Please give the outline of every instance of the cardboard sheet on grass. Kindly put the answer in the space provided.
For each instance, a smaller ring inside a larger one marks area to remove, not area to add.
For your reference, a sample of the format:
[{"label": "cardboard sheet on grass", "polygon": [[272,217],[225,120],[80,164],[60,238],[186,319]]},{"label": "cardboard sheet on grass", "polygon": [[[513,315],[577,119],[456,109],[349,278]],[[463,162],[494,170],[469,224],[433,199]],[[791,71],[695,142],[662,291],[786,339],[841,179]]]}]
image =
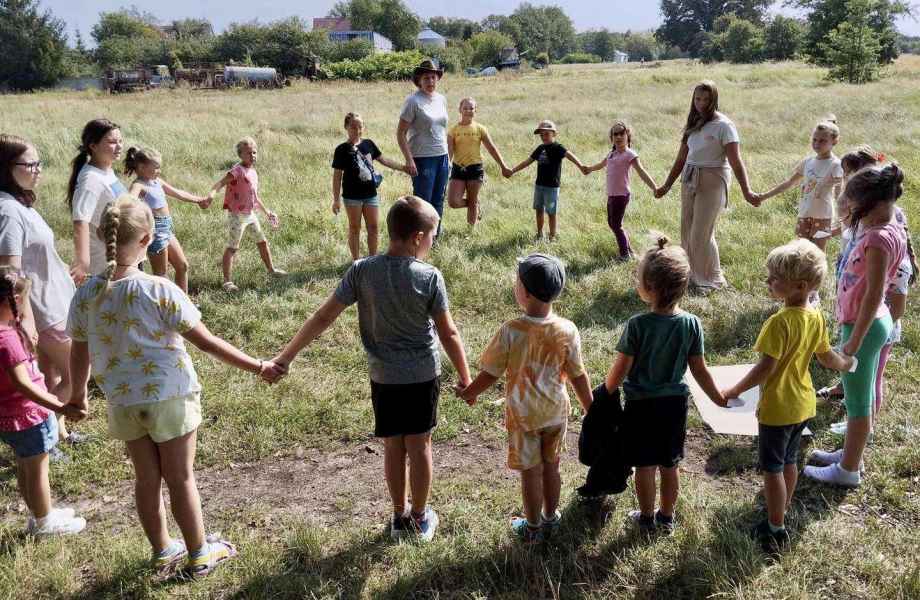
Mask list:
[{"label": "cardboard sheet on grass", "polygon": [[[760,388],[756,386],[741,395],[742,405],[728,408],[722,408],[713,403],[688,371],[687,382],[690,388],[694,403],[704,422],[712,428],[715,433],[752,436],[758,436],[758,425],[755,413],[760,397]],[[754,365],[750,364],[740,365],[709,367],[717,388],[722,389],[728,388],[738,382]],[[806,428],[802,435],[811,435],[811,431]]]}]

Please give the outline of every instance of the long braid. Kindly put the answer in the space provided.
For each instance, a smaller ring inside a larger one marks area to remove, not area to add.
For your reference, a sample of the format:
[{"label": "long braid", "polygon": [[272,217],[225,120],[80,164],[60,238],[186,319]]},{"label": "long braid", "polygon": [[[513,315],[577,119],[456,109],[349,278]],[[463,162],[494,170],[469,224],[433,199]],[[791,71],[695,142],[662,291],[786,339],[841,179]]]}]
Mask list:
[{"label": "long braid", "polygon": [[117,201],[106,206],[102,215],[100,229],[102,238],[105,243],[106,261],[106,267],[101,276],[105,279],[105,285],[100,287],[99,293],[97,297],[97,301],[101,301],[111,284],[111,280],[117,268],[117,251],[118,233],[121,217],[121,210]]},{"label": "long braid", "polygon": [[0,267],[0,293],[7,302],[14,318],[14,324],[23,345],[29,354],[35,353],[31,340],[25,331],[22,325],[22,316],[18,309],[15,297],[17,291],[21,292],[25,291],[26,287],[18,283],[20,277],[17,272],[10,267]]}]

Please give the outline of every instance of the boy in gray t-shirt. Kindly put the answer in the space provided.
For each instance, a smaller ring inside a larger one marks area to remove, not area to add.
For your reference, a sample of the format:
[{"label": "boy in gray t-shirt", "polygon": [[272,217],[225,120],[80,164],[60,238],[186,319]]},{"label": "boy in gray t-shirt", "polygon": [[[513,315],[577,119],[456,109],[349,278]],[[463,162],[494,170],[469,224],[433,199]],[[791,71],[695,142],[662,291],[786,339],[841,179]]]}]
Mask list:
[{"label": "boy in gray t-shirt", "polygon": [[[367,353],[375,421],[375,436],[385,438],[384,472],[394,508],[390,535],[396,539],[413,532],[426,541],[431,539],[438,524],[438,515],[427,505],[432,473],[431,432],[437,421],[440,366],[439,341],[459,374],[458,389],[465,388],[471,380],[461,337],[450,314],[443,276],[438,269],[422,261],[431,249],[439,218],[432,205],[414,196],[405,196],[396,201],[386,217],[390,243],[386,253],[356,261],[348,270],[335,291],[304,325],[273,362],[284,369],[298,353],[330,326],[347,306],[357,302],[361,339]],[[412,505],[408,504],[405,465],[408,457]]]}]

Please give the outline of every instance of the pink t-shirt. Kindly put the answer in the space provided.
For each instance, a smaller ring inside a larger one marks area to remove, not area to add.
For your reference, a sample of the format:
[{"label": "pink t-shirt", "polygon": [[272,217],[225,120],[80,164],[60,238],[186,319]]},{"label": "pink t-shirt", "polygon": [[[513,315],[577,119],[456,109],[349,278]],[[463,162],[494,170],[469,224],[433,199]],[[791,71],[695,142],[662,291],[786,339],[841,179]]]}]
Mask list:
[{"label": "pink t-shirt", "polygon": [[638,157],[638,153],[628,147],[625,151],[621,152],[615,149],[608,154],[606,161],[606,172],[607,196],[624,196],[630,194],[629,182],[630,174],[630,167],[633,161]]},{"label": "pink t-shirt", "polygon": [[223,208],[234,213],[251,213],[254,208],[259,184],[258,175],[255,169],[251,167],[245,167],[241,164],[236,164],[228,173],[234,178],[226,187]]},{"label": "pink t-shirt", "polygon": [[[885,225],[866,229],[849,255],[842,274],[838,281],[836,314],[838,323],[855,323],[863,299],[867,290],[868,282],[866,275],[866,252],[868,248],[878,248],[888,256],[888,264],[883,289],[887,289],[890,283],[896,278],[898,269],[906,253],[906,245],[899,226],[893,222]],[[890,313],[885,303],[881,301],[874,318],[880,318]]]},{"label": "pink t-shirt", "polygon": [[34,358],[26,351],[16,328],[2,327],[0,331],[0,431],[20,431],[28,429],[45,421],[51,413],[46,409],[33,402],[17,391],[7,371],[22,363],[26,363],[31,380],[39,388],[46,391],[44,377],[38,368]]}]

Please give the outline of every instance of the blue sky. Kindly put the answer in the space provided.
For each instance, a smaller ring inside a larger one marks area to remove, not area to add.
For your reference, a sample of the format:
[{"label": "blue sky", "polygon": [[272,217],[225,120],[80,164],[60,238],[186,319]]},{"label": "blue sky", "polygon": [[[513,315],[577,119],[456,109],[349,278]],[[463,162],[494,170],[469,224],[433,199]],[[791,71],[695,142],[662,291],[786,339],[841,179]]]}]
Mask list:
[{"label": "blue sky", "polygon": [[[336,0],[281,0],[254,2],[239,0],[199,0],[193,3],[186,0],[159,0],[155,2],[136,0],[41,0],[41,4],[67,23],[68,32],[72,37],[74,29],[79,29],[89,43],[89,30],[97,20],[100,12],[115,10],[133,4],[142,10],[151,12],[164,21],[186,17],[208,18],[219,32],[232,22],[243,22],[255,19],[265,22],[294,15],[305,18],[309,23],[313,16],[325,16]],[[658,0],[559,0],[551,3],[532,0],[531,4],[555,4],[562,7],[573,21],[578,30],[601,28],[617,31],[653,29],[661,20]],[[510,14],[520,2],[516,0],[468,0],[464,2],[445,2],[441,0],[403,0],[424,19],[434,16],[461,17],[478,20],[490,14]],[[909,35],[920,35],[920,23],[908,18],[899,22],[899,28]],[[778,1],[776,9],[789,13]],[[605,7],[598,11],[599,3]]]}]

